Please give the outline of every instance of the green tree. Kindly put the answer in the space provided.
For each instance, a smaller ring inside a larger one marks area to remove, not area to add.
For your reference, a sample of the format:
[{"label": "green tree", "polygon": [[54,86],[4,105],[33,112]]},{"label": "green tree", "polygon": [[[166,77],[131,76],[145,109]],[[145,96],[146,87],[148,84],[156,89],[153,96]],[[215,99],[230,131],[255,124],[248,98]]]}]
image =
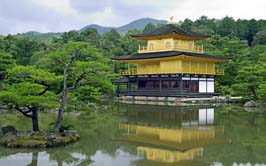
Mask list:
[{"label": "green tree", "polygon": [[181,26],[182,28],[187,30],[191,30],[193,25],[193,21],[192,21],[189,19],[185,19],[181,24]]},{"label": "green tree", "polygon": [[224,18],[223,18],[218,25],[217,29],[217,33],[221,35],[222,36],[232,37],[236,36],[236,28],[235,21],[232,17],[228,17],[228,16]]},{"label": "green tree", "polygon": [[120,56],[124,55],[124,50],[122,48],[122,39],[119,33],[114,29],[113,29],[108,32],[105,33],[102,38],[103,42],[102,45],[102,49],[103,49],[105,54],[109,57]]},{"label": "green tree", "polygon": [[262,31],[257,32],[255,36],[254,35],[254,40],[252,44],[254,45],[263,44],[261,45],[266,45],[266,30],[262,30]]},{"label": "green tree", "polygon": [[[125,55],[129,55],[137,53],[138,49],[138,46],[142,44],[144,44],[144,42],[136,39],[130,36],[132,36],[132,35],[141,33],[141,31],[137,30],[130,30],[132,31],[128,31],[123,37],[122,35],[122,48],[124,51]],[[116,54],[115,56],[117,56]]]},{"label": "green tree", "polygon": [[32,119],[32,125],[33,131],[39,131],[38,115],[38,111],[42,109],[56,108],[58,105],[55,94],[51,91],[49,91],[54,83],[57,79],[55,74],[37,68],[32,66],[17,66],[9,70],[7,84],[8,84],[0,94],[0,100],[2,104],[5,104],[16,110],[26,117]]},{"label": "green tree", "polygon": [[151,32],[152,31],[156,28],[154,24],[150,23],[149,23],[144,27],[143,32],[144,33]]},{"label": "green tree", "polygon": [[100,47],[101,45],[101,36],[98,34],[96,29],[89,28],[84,31],[80,33],[81,39],[81,41],[88,42],[93,44],[97,47]]},{"label": "green tree", "polygon": [[0,91],[2,91],[3,87],[3,81],[5,78],[7,74],[7,70],[13,66],[15,62],[10,53],[0,53]]},{"label": "green tree", "polygon": [[259,27],[258,22],[254,19],[252,19],[248,22],[247,27],[248,30],[246,34],[246,39],[248,42],[249,46],[251,46],[254,39],[255,34],[259,31]]},{"label": "green tree", "polygon": [[36,51],[43,50],[46,46],[46,44],[42,44],[36,41],[33,41],[27,38],[9,35],[5,37],[2,44],[0,44],[2,48],[0,48],[0,52],[6,53],[10,53],[16,61],[17,64],[22,65],[29,65],[30,59],[34,53]]},{"label": "green tree", "polygon": [[11,51],[10,51],[15,59],[16,59],[16,63],[20,65],[28,65],[31,58],[34,52],[40,49],[40,46],[38,42],[29,40],[30,39],[24,38],[18,38],[15,43],[10,47]]},{"label": "green tree", "polygon": [[4,37],[0,35],[0,52],[2,52],[5,48],[4,41]]},{"label": "green tree", "polygon": [[257,92],[260,99],[266,101],[266,83],[263,83],[259,85]]},{"label": "green tree", "polygon": [[259,99],[259,97],[257,93],[257,91],[261,83],[264,82],[265,78],[263,73],[265,72],[265,69],[258,65],[252,65],[254,66],[244,67],[238,71],[238,74],[236,78],[236,82],[232,87],[235,91],[233,92],[237,95],[240,95],[246,97],[251,98],[255,100]]},{"label": "green tree", "polygon": [[81,41],[81,39],[80,35],[78,31],[72,30],[73,31],[65,32],[61,35],[62,41],[64,43],[70,42]]},{"label": "green tree", "polygon": [[82,42],[69,42],[59,50],[53,52],[49,54],[39,61],[45,66],[42,66],[50,69],[58,74],[62,75],[63,80],[62,81],[61,97],[60,104],[58,112],[58,116],[55,128],[54,129],[55,132],[59,132],[62,126],[63,114],[65,110],[67,103],[68,93],[74,91],[87,80],[91,78],[105,79],[111,74],[106,74],[111,71],[108,65],[108,59],[103,57],[95,47],[88,43]]}]

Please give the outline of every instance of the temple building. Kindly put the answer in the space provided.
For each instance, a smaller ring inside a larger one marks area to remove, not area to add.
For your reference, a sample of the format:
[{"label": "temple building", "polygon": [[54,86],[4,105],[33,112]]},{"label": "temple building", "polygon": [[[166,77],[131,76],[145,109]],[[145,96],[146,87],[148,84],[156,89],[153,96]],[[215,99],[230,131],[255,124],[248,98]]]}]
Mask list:
[{"label": "temple building", "polygon": [[120,73],[120,78],[114,81],[117,86],[117,94],[120,96],[142,96],[165,97],[211,97],[216,95],[214,83],[215,77],[219,75],[224,75],[224,70],[217,70],[216,63],[230,60],[227,58],[204,54],[204,50],[202,45],[196,45],[197,41],[206,39],[208,36],[191,31],[182,29],[176,26],[171,22],[150,32],[141,34],[132,35],[134,38],[145,41],[147,45],[139,47],[138,53],[133,55],[117,57],[113,58],[114,61],[125,63],[128,63],[128,69]]}]

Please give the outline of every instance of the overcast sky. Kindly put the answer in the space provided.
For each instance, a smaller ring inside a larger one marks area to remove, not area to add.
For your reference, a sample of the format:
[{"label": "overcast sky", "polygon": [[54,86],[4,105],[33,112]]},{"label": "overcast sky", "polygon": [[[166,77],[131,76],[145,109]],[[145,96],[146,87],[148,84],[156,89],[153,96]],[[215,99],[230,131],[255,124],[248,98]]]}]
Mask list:
[{"label": "overcast sky", "polygon": [[120,26],[128,23],[136,19],[149,17],[157,19],[161,19],[168,20],[169,16],[174,16],[174,21],[177,22],[186,18],[194,20],[205,14],[210,18],[222,18],[226,16],[230,16],[236,19],[238,18],[245,19],[266,19],[266,0],[0,0],[0,34],[9,34],[20,33],[29,31],[50,32],[61,32],[75,29],[79,29],[84,26],[90,24],[97,24],[105,26]]}]

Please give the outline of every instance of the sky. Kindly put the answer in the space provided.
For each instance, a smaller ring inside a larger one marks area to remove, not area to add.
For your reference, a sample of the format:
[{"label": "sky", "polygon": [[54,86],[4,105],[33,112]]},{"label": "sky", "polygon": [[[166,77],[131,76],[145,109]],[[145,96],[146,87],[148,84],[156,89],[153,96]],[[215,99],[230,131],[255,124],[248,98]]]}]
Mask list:
[{"label": "sky", "polygon": [[118,27],[140,18],[151,18],[167,20],[172,16],[174,16],[174,21],[178,22],[187,18],[195,20],[204,15],[210,18],[215,18],[220,19],[226,16],[243,19],[266,19],[266,0],[0,0],[0,34],[4,35],[9,34],[21,33],[29,31],[48,32],[63,32],[73,30],[77,30],[89,24],[98,24],[104,26]]}]

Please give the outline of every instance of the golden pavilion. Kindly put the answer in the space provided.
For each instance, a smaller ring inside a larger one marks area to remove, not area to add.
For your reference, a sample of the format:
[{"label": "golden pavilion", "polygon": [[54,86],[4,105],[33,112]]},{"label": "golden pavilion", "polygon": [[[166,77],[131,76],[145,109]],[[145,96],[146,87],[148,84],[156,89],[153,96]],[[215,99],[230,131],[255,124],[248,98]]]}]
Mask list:
[{"label": "golden pavilion", "polygon": [[224,75],[224,70],[216,70],[216,63],[223,62],[229,60],[228,58],[204,54],[204,50],[203,45],[197,45],[196,41],[207,39],[208,36],[188,30],[181,29],[171,22],[150,32],[140,34],[132,35],[134,38],[145,41],[147,45],[139,47],[138,53],[133,55],[117,57],[113,58],[114,61],[128,63],[128,69],[120,73],[120,78],[113,82],[118,85],[117,92],[119,96],[141,96],[164,97],[211,97],[216,95],[214,83],[215,77],[219,75]]}]

